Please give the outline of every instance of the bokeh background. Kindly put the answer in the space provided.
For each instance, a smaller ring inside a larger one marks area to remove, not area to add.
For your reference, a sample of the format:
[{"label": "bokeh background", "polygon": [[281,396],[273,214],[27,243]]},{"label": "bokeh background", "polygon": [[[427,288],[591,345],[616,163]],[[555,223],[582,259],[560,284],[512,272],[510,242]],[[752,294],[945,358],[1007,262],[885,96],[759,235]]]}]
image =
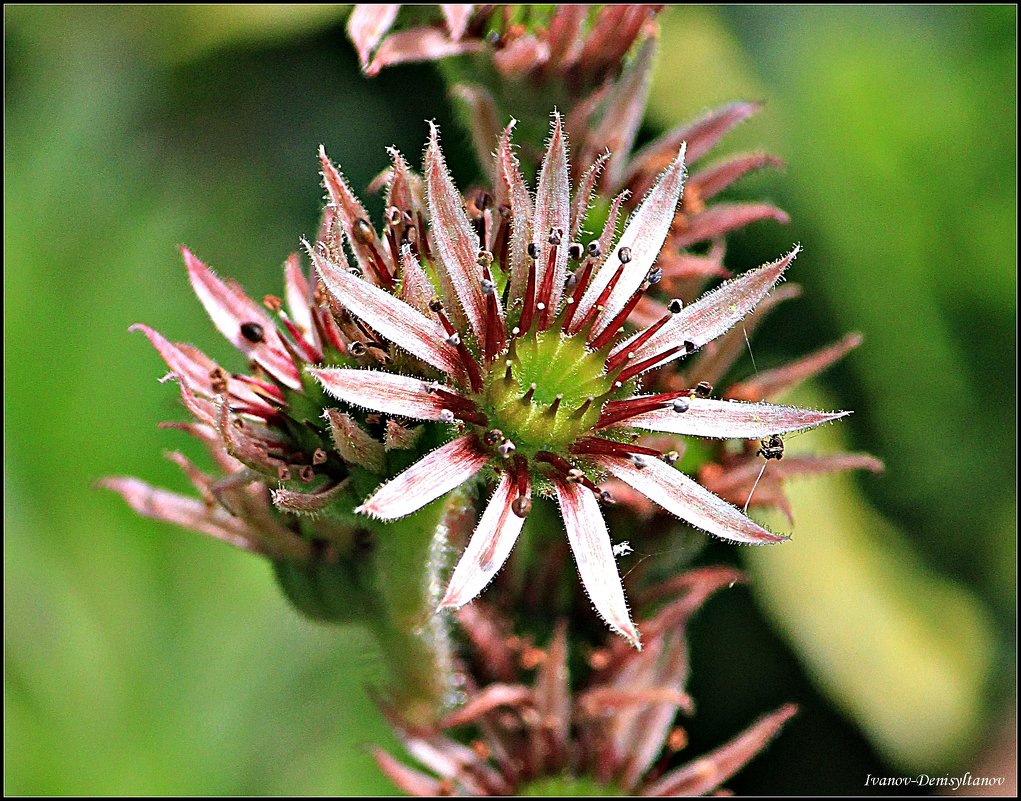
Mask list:
[{"label": "bokeh background", "polygon": [[[426,118],[440,121],[455,177],[465,187],[478,173],[433,67],[394,68],[371,82],[361,77],[343,31],[346,7],[5,7],[5,791],[14,794],[216,794],[391,793],[364,749],[367,743],[394,744],[370,710],[364,689],[380,672],[363,635],[306,623],[284,604],[266,564],[213,542],[133,516],[118,498],[89,488],[97,476],[124,472],[181,490],[186,486],[160,450],[191,446],[156,422],[181,417],[173,389],[156,383],[162,367],[147,342],[126,329],[139,320],[234,363],[189,290],[175,245],[184,243],[257,296],[279,290],[281,261],[317,224],[321,195],[314,152],[321,141],[358,187],[386,165],[387,144],[414,156],[426,138]],[[1015,757],[1016,601],[1016,7],[668,8],[646,135],[734,98],[765,99],[766,111],[726,141],[725,149],[763,147],[788,159],[788,170],[747,179],[733,195],[770,198],[793,214],[792,225],[760,224],[731,239],[730,265],[741,270],[770,259],[797,240],[806,247],[792,275],[807,291],[773,315],[753,342],[760,370],[859,329],[866,344],[801,394],[802,401],[856,410],[850,421],[793,441],[820,450],[843,447],[870,451],[887,461],[886,475],[815,479],[794,485],[795,542],[772,550],[709,545],[701,561],[743,561],[754,581],[715,598],[696,620],[691,642],[696,717],[686,723],[695,753],[718,744],[768,709],[795,700],[803,711],[767,753],[727,786],[742,793],[866,793],[865,775],[1010,775]]]}]

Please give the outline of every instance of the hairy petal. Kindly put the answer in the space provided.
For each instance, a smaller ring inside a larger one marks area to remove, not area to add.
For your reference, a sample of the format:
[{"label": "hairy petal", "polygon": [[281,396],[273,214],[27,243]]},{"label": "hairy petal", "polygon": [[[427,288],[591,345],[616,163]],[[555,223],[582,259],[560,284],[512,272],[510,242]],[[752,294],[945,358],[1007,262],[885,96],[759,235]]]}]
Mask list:
[{"label": "hairy petal", "polygon": [[324,283],[337,301],[388,340],[429,364],[451,375],[460,375],[462,368],[456,349],[446,342],[447,335],[439,325],[389,293],[357,277],[322,257],[309,246],[309,252]]},{"label": "hairy petal", "polygon": [[593,333],[599,333],[622,308],[646,278],[662,247],[671,226],[683,186],[685,172],[684,163],[685,153],[683,145],[675,159],[632,215],[613,252],[603,264],[580,302],[578,314],[583,315],[590,309],[622,263],[620,256],[621,248],[630,249],[630,260],[610,295]]},{"label": "hairy petal", "polygon": [[560,114],[554,112],[552,127],[539,177],[536,198],[534,236],[539,247],[540,255],[537,266],[536,287],[542,286],[552,246],[549,241],[550,232],[554,229],[559,229],[563,240],[558,248],[554,269],[550,307],[555,310],[559,302],[565,282],[568,257],[567,237],[570,230],[570,184],[566,135],[563,129]]},{"label": "hairy petal", "polygon": [[98,481],[97,486],[114,491],[123,497],[136,513],[149,518],[173,524],[202,533],[247,551],[259,553],[263,551],[256,534],[250,531],[241,521],[197,499],[160,489],[133,477],[109,477]]},{"label": "hairy petal", "polygon": [[462,200],[449,174],[439,143],[437,127],[430,124],[430,139],[425,158],[425,175],[427,196],[433,233],[439,253],[457,296],[478,342],[482,342],[485,330],[486,308],[481,286],[481,272],[477,261],[480,247],[479,238],[464,210]]},{"label": "hairy petal", "polygon": [[413,797],[438,797],[444,794],[444,783],[426,774],[411,768],[391,756],[381,748],[375,747],[373,751],[373,756],[380,770],[402,791]]},{"label": "hairy petal", "polygon": [[[521,298],[525,292],[528,272],[527,247],[532,237],[533,204],[527,188],[521,175],[519,163],[513,152],[510,137],[516,122],[512,120],[501,137],[496,156],[497,168],[499,175],[499,187],[498,202],[503,199],[510,207],[512,225],[510,243],[510,298]],[[506,273],[508,269],[507,265],[500,265]]]},{"label": "hairy petal", "polygon": [[827,412],[761,403],[748,403],[692,397],[687,399],[689,407],[686,412],[676,413],[669,404],[626,420],[626,426],[656,431],[703,437],[726,439],[730,438],[755,439],[810,428],[846,416],[850,412]]},{"label": "hairy petal", "polygon": [[[373,256],[373,246],[356,234],[355,225],[366,226],[372,231],[372,237],[376,239],[376,233],[369,222],[369,215],[362,204],[351,190],[342,174],[332,163],[327,156],[324,147],[320,145],[319,154],[325,186],[334,205],[346,239],[354,254],[361,272],[366,276],[376,276],[377,270]],[[381,246],[378,254],[383,258],[383,251]]]},{"label": "hairy petal", "polygon": [[695,761],[668,773],[642,792],[646,796],[694,796],[703,795],[718,787],[730,778],[762,751],[779,732],[783,725],[798,711],[796,706],[789,704],[764,717],[730,742]]},{"label": "hairy petal", "polygon": [[465,435],[428,454],[409,468],[378,488],[371,497],[354,511],[384,520],[394,520],[414,512],[464,483],[476,475],[489,459],[472,435]]},{"label": "hairy petal", "polygon": [[735,385],[727,390],[726,397],[744,400],[759,400],[763,398],[775,396],[792,389],[805,380],[812,377],[828,367],[861,344],[862,336],[858,333],[850,333],[842,339],[811,354],[772,370],[765,371],[753,378]]},{"label": "hairy petal", "polygon": [[360,64],[363,70],[367,68],[371,53],[395,21],[400,5],[396,4],[356,4],[349,17],[347,25],[347,32],[358,53]]},{"label": "hairy petal", "polygon": [[[274,323],[254,302],[240,291],[217,278],[209,268],[195,257],[186,247],[182,249],[191,284],[194,290],[219,331],[237,348],[264,368],[283,383],[292,388],[300,388],[300,378],[297,370],[282,345]],[[264,339],[254,344],[242,334],[241,327],[247,323],[255,323],[261,327]]]},{"label": "hairy petal", "polygon": [[401,300],[424,314],[428,309],[428,305],[435,295],[434,288],[409,245],[405,244],[401,247],[402,281],[400,293]]},{"label": "hairy petal", "polygon": [[590,490],[580,485],[557,479],[555,487],[568,537],[583,584],[596,610],[611,628],[624,636],[637,648],[641,647],[638,632],[630,617],[606,525],[594,495]]},{"label": "hairy petal", "polygon": [[375,473],[382,473],[385,466],[385,455],[383,443],[375,439],[351,416],[335,409],[327,409],[324,415],[329,422],[335,449],[347,463],[362,466]]},{"label": "hairy petal", "polygon": [[570,242],[577,241],[581,233],[582,225],[586,217],[593,199],[595,187],[602,175],[605,166],[610,154],[603,153],[595,160],[582,176],[572,204],[571,217]]},{"label": "hairy petal", "polygon": [[628,184],[645,175],[655,174],[675,154],[682,143],[687,143],[687,157],[689,163],[694,163],[714,147],[727,132],[741,122],[757,113],[761,108],[761,103],[735,102],[711,111],[696,121],[676,127],[639,151],[633,160],[627,179]]},{"label": "hairy petal", "polygon": [[460,40],[464,34],[474,9],[474,6],[470,4],[441,4],[440,9],[446,21],[451,38],[456,41]]},{"label": "hairy petal", "polygon": [[646,39],[638,53],[614,87],[607,101],[598,127],[588,138],[589,145],[586,151],[586,161],[594,156],[595,152],[605,149],[612,153],[607,170],[607,181],[610,186],[618,186],[622,178],[627,157],[631,150],[646,106],[650,87],[653,58],[658,44],[657,37],[653,35]]},{"label": "hairy petal", "polygon": [[[422,420],[439,420],[446,404],[440,396],[430,390],[431,384],[421,379],[369,369],[324,368],[308,370],[310,374],[320,382],[329,394],[336,398],[360,407],[384,413]],[[457,395],[454,391],[444,387],[444,392]]]},{"label": "hairy petal", "polygon": [[672,243],[679,247],[685,247],[700,242],[719,237],[758,221],[769,219],[785,224],[789,222],[789,216],[782,210],[768,203],[720,203],[709,207],[704,211],[684,219],[682,224],[675,225]]},{"label": "hairy petal", "polygon": [[735,507],[724,501],[675,468],[657,459],[648,459],[640,469],[631,460],[614,457],[598,457],[597,462],[619,479],[647,496],[668,511],[695,526],[724,539],[751,544],[768,544],[785,541],[788,537],[771,533],[745,516]]},{"label": "hairy petal", "polygon": [[429,26],[422,26],[392,34],[383,41],[365,71],[368,76],[375,76],[384,68],[398,64],[422,61],[430,61],[482,50],[485,46],[483,42],[469,39],[454,41],[442,30]]},{"label": "hairy petal", "polygon": [[[633,351],[635,364],[677,346],[682,346],[682,350],[659,364],[664,364],[690,352],[686,344],[693,346],[691,350],[699,348],[724,333],[737,323],[756,306],[782,276],[787,267],[800,251],[800,247],[796,247],[789,254],[774,262],[750,271],[708,293],[676,314],[646,343]],[[637,334],[613,350],[614,354],[627,349],[630,342],[637,338]]]},{"label": "hairy petal", "polygon": [[488,584],[506,561],[520,533],[524,519],[513,513],[511,505],[517,494],[516,483],[509,472],[505,472],[486,508],[471,539],[452,576],[440,608],[458,608],[474,599]]},{"label": "hairy petal", "polygon": [[688,180],[688,191],[702,201],[708,200],[730,186],[748,173],[769,167],[781,169],[784,165],[783,159],[765,153],[757,152],[734,156],[694,174]]}]

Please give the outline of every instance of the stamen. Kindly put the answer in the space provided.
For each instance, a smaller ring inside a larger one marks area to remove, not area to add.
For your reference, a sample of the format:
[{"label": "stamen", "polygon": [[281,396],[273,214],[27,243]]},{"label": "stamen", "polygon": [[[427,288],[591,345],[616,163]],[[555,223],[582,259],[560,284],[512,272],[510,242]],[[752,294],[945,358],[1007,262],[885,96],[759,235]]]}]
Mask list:
[{"label": "stamen", "polygon": [[690,390],[681,390],[673,392],[609,402],[605,405],[596,424],[596,428],[603,428],[618,424],[623,421],[636,416],[670,404],[674,405],[674,410],[677,411],[676,404],[681,403],[686,405]]},{"label": "stamen", "polygon": [[354,238],[361,244],[365,246],[369,252],[371,265],[378,281],[383,287],[389,291],[393,290],[394,284],[393,277],[377,247],[378,240],[374,229],[366,219],[358,218],[353,227]]},{"label": "stamen", "polygon": [[619,375],[617,381],[623,384],[645,371],[653,367],[660,362],[683,350],[683,346],[674,346],[661,353],[644,360],[625,369]]},{"label": "stamen", "polygon": [[[524,305],[521,317],[519,321],[519,327],[522,332],[528,332],[531,328],[534,316],[536,297],[537,264],[536,257],[533,257],[530,263],[524,300]],[[530,256],[532,248],[537,251],[534,245],[530,245]]]},{"label": "stamen", "polygon": [[595,350],[599,350],[606,346],[619,332],[630,315],[652,283],[648,281],[642,284],[632,295],[626,304],[606,326],[590,345]]},{"label": "stamen", "polygon": [[[674,314],[679,313],[682,307],[680,300],[673,299],[668,306],[668,313],[650,326],[624,349],[607,359],[606,368],[609,373],[617,368],[625,361],[633,358],[633,353],[637,351],[651,339],[666,323]],[[685,346],[686,353],[690,353],[693,348],[688,349],[686,341]]]},{"label": "stamen", "polygon": [[[622,261],[606,286],[595,301],[579,324],[575,326],[573,331],[568,333],[575,333],[587,327],[592,328],[596,320],[605,307],[605,304],[621,277],[625,268],[627,262]],[[627,248],[621,248],[623,252]]]},{"label": "stamen", "polygon": [[712,394],[713,388],[712,384],[706,381],[701,381],[694,389],[695,396],[701,398],[708,398]]},{"label": "stamen", "polygon": [[[565,311],[561,329],[566,332],[570,332],[572,322],[577,310],[578,304],[588,284],[594,266],[592,258],[589,258],[582,269],[580,278],[576,278],[572,294],[565,307]],[[572,277],[578,276],[576,273],[572,273]]]},{"label": "stamen", "polygon": [[549,239],[551,245],[539,297],[538,307],[540,312],[538,329],[542,331],[549,327],[550,305],[556,261],[562,234],[559,229],[552,229]]}]

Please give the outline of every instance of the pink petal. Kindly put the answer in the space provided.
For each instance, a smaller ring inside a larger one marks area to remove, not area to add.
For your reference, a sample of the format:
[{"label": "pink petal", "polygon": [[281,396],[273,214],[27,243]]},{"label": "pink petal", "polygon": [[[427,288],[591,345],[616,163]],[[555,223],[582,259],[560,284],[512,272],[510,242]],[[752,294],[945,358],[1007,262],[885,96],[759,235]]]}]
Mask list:
[{"label": "pink petal", "polygon": [[583,584],[596,610],[611,628],[624,636],[636,648],[641,648],[638,632],[630,618],[609,535],[595,496],[590,490],[578,484],[557,480],[555,486],[567,534]]},{"label": "pink petal", "polygon": [[536,274],[536,287],[542,287],[552,246],[549,241],[551,231],[559,229],[562,240],[557,250],[550,301],[550,309],[557,308],[565,284],[568,255],[567,239],[570,229],[570,184],[566,136],[563,130],[560,114],[554,111],[551,132],[540,173],[536,196],[534,236],[540,252]]},{"label": "pink petal", "polygon": [[662,175],[630,219],[613,252],[600,268],[579,304],[578,316],[585,314],[592,306],[621,264],[620,250],[625,247],[631,250],[631,258],[607,301],[594,330],[594,334],[600,332],[625,305],[647,276],[662,248],[674,217],[683,186],[685,172],[684,165],[685,155],[683,145],[674,161]]},{"label": "pink petal", "polygon": [[708,207],[705,211],[687,218],[682,226],[675,229],[672,243],[680,247],[687,247],[693,244],[722,236],[732,231],[765,219],[771,219],[784,224],[789,223],[789,216],[779,208],[767,203],[721,203]]},{"label": "pink petal", "polygon": [[284,489],[274,489],[270,491],[273,503],[278,509],[295,514],[315,515],[327,508],[345,491],[346,487],[345,481],[324,489],[310,493],[306,493]]},{"label": "pink petal", "polygon": [[373,254],[374,246],[364,241],[363,237],[356,235],[355,226],[371,232],[371,236],[378,248],[377,252],[382,258],[382,249],[374,229],[369,221],[368,213],[348,185],[342,174],[332,163],[326,154],[324,147],[320,145],[319,154],[324,182],[332,203],[336,208],[336,212],[346,239],[356,258],[357,263],[363,275],[377,280],[378,269]]},{"label": "pink petal", "polygon": [[861,344],[862,336],[858,333],[851,333],[839,341],[799,359],[775,369],[763,372],[755,377],[732,387],[727,391],[726,397],[744,400],[756,400],[777,395],[792,389],[805,380],[814,376],[834,363]]},{"label": "pink petal", "polygon": [[532,694],[531,688],[518,684],[492,683],[480,690],[473,692],[464,705],[443,718],[439,725],[444,729],[453,728],[475,722],[487,714],[502,707],[520,708],[531,700]]},{"label": "pink petal", "polygon": [[209,507],[203,501],[156,488],[141,480],[131,477],[109,477],[98,481],[97,486],[114,491],[122,496],[136,513],[149,518],[173,524],[202,533],[242,549],[256,553],[263,553],[256,534],[239,520],[214,507]]},{"label": "pink petal", "polygon": [[497,69],[503,76],[514,78],[530,71],[546,63],[549,57],[549,48],[546,42],[541,41],[531,34],[527,34],[519,37],[510,42],[506,47],[494,52],[493,61]]},{"label": "pink petal", "polygon": [[[788,266],[801,250],[796,246],[789,254],[774,262],[750,271],[722,285],[674,315],[649,341],[634,351],[633,363],[637,363],[680,345],[681,351],[666,358],[660,365],[665,364],[702,346],[724,333],[737,323],[757,305],[781,277]],[[625,350],[637,335],[614,349],[613,354]]]},{"label": "pink petal", "polygon": [[484,47],[484,42],[473,40],[454,41],[450,39],[445,32],[434,27],[426,26],[399,32],[387,37],[378,48],[373,59],[365,71],[367,75],[375,76],[384,68],[398,64],[420,61],[434,60],[466,53],[481,51]]},{"label": "pink petal", "polygon": [[402,280],[400,293],[402,301],[413,307],[424,315],[428,309],[429,304],[435,296],[435,290],[409,245],[405,244],[401,249]]},{"label": "pink petal", "polygon": [[440,9],[446,21],[450,36],[455,41],[460,40],[464,34],[474,9],[474,6],[470,4],[441,4]]},{"label": "pink petal", "polygon": [[518,494],[516,484],[509,472],[505,472],[486,508],[471,539],[452,576],[440,608],[458,608],[474,599],[489,583],[507,559],[520,532],[525,519],[513,513],[511,505]]},{"label": "pink petal", "polygon": [[656,13],[656,7],[652,5],[632,4],[606,5],[600,10],[587,38],[578,60],[580,66],[599,74],[608,66],[615,67],[632,46],[646,21]]},{"label": "pink petal", "polygon": [[461,485],[476,475],[489,460],[489,456],[480,448],[473,435],[465,435],[428,454],[409,468],[377,489],[372,496],[354,511],[379,519],[393,520],[406,516]]},{"label": "pink petal", "polygon": [[[449,407],[442,397],[430,391],[431,383],[417,378],[368,369],[324,368],[307,371],[321,383],[328,393],[334,397],[360,407],[384,413],[422,420],[440,420],[444,409]],[[454,391],[445,387],[444,392],[457,395]]]},{"label": "pink petal", "polygon": [[619,479],[645,495],[673,514],[698,527],[724,539],[751,544],[763,544],[781,542],[789,538],[771,533],[745,516],[735,507],[727,503],[675,468],[657,459],[647,459],[639,469],[631,460],[612,457],[599,457],[598,463]]},{"label": "pink petal", "polygon": [[493,142],[497,140],[500,134],[501,126],[497,114],[495,102],[490,92],[481,86],[470,84],[457,84],[450,89],[451,94],[461,100],[466,107],[468,123],[470,127],[472,140],[479,165],[485,167],[492,162]]},{"label": "pink petal", "polygon": [[322,257],[312,247],[307,247],[323,282],[339,303],[361,319],[386,339],[429,364],[449,374],[459,375],[462,370],[459,356],[455,348],[446,341],[447,335],[440,326],[391,294],[355,276]]},{"label": "pink petal", "polygon": [[675,412],[669,404],[626,420],[623,425],[654,431],[713,438],[761,439],[773,434],[781,434],[809,428],[846,416],[850,412],[827,412],[761,403],[748,403],[692,397],[687,399],[689,409],[681,413]]},{"label": "pink petal", "polygon": [[607,171],[607,182],[609,186],[620,186],[627,158],[631,150],[646,107],[650,86],[653,57],[658,43],[656,36],[650,36],[642,45],[639,51],[614,87],[608,99],[598,127],[588,138],[589,152],[593,149],[599,151],[606,149],[612,154]]},{"label": "pink petal", "polygon": [[373,751],[373,756],[379,768],[394,784],[398,789],[414,797],[437,797],[443,795],[445,787],[443,782],[407,766],[394,758],[377,746]]},{"label": "pink petal", "polygon": [[571,215],[570,241],[574,242],[579,240],[582,225],[587,215],[593,199],[595,187],[601,176],[609,155],[604,152],[595,160],[582,176],[572,204]]},{"label": "pink petal", "polygon": [[425,179],[432,229],[442,263],[475,335],[477,342],[482,342],[485,329],[486,309],[481,286],[481,272],[477,261],[480,248],[478,236],[464,210],[461,197],[454,185],[446,166],[438,138],[436,125],[430,124],[430,139],[425,158]]},{"label": "pink petal", "polygon": [[781,168],[785,165],[783,160],[765,153],[751,153],[731,157],[722,162],[693,174],[688,181],[688,190],[703,201],[710,199],[737,181],[746,174],[768,167]]},{"label": "pink petal", "polygon": [[[181,248],[193,288],[218,330],[237,348],[254,360],[284,384],[295,389],[301,386],[298,371],[284,349],[273,321],[252,301],[217,278],[209,268],[195,257],[187,248]],[[241,332],[241,327],[246,323],[254,323],[261,326],[264,338],[260,343],[252,343]]]},{"label": "pink petal", "polygon": [[[766,296],[744,320],[741,327],[734,327],[706,346],[702,351],[697,361],[684,375],[690,386],[704,380],[711,384],[716,384],[742,355],[747,353],[748,344],[745,339],[746,334],[750,337],[752,333],[769,313],[782,302],[799,297],[801,293],[800,285],[792,283],[785,283]],[[732,394],[732,386],[725,396],[745,400],[760,400],[762,397],[749,397],[742,395]]]},{"label": "pink petal", "polygon": [[588,9],[584,4],[566,4],[556,6],[548,28],[547,40],[549,48],[549,59],[551,68],[556,69],[560,62],[570,59],[580,47],[580,36]]},{"label": "pink petal", "polygon": [[374,438],[351,416],[336,409],[327,409],[324,415],[329,422],[334,446],[345,462],[363,467],[371,472],[379,474],[385,470],[385,450],[383,444]]},{"label": "pink petal", "polygon": [[510,286],[509,297],[513,299],[523,297],[526,287],[528,270],[527,247],[531,240],[532,233],[533,205],[527,188],[521,175],[518,161],[513,153],[510,138],[513,127],[516,123],[512,120],[505,130],[500,140],[496,158],[500,178],[499,187],[498,203],[504,198],[511,211],[510,266],[500,265],[504,272],[510,272]]},{"label": "pink petal", "polygon": [[361,66],[364,71],[368,65],[369,57],[376,46],[395,21],[400,5],[396,4],[356,4],[349,17],[347,25],[347,32],[349,37],[354,44],[358,53]]},{"label": "pink petal", "polygon": [[311,344],[315,345],[314,332],[311,311],[312,298],[310,285],[301,268],[298,254],[292,253],[285,263],[285,294],[288,310],[292,319],[306,334],[306,340]]},{"label": "pink petal", "polygon": [[760,720],[735,739],[695,761],[668,773],[642,792],[646,796],[694,796],[703,795],[718,787],[730,778],[762,751],[779,732],[783,725],[798,711],[796,706],[788,704]]},{"label": "pink petal", "polygon": [[628,184],[641,175],[656,172],[661,164],[675,153],[682,143],[687,143],[688,164],[694,163],[704,155],[729,131],[738,124],[761,110],[761,103],[735,102],[712,111],[694,122],[677,127],[651,143],[636,154],[627,178]]},{"label": "pink petal", "polygon": [[388,207],[395,206],[403,212],[408,211],[413,215],[424,206],[422,181],[420,177],[412,171],[404,158],[396,148],[387,148],[393,163],[390,180],[387,190],[386,203]]}]

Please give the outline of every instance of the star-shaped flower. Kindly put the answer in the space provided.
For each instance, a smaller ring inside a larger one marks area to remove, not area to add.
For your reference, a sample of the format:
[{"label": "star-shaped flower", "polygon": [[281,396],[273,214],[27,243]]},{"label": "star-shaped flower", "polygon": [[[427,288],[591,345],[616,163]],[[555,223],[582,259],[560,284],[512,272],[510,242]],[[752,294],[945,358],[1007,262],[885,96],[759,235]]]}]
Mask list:
[{"label": "star-shaped flower", "polygon": [[325,181],[358,267],[349,266],[342,249],[322,242],[308,249],[320,278],[335,302],[367,329],[366,347],[376,351],[376,368],[310,368],[329,394],[355,407],[390,416],[450,424],[450,440],[377,488],[357,511],[382,520],[401,519],[478,476],[494,478],[496,488],[451,579],[441,607],[460,607],[477,596],[506,561],[531,507],[533,493],[557,500],[583,584],[597,611],[609,625],[639,648],[639,633],[632,623],[599,502],[609,500],[597,483],[611,475],[693,525],[725,539],[754,545],[781,542],[787,538],[766,530],[673,466],[677,455],[634,442],[643,431],[716,438],[759,439],[815,426],[847,414],[713,399],[707,385],[661,393],[641,392],[649,373],[694,352],[740,322],[779,281],[798,250],[716,288],[688,306],[673,301],[660,319],[628,336],[622,330],[639,301],[660,276],[655,263],[674,219],[685,177],[683,144],[616,237],[612,218],[586,247],[577,241],[588,198],[572,198],[566,137],[556,113],[533,198],[520,175],[507,126],[495,157],[501,177],[494,209],[487,195],[465,206],[448,173],[435,126],[424,157],[424,210],[416,207],[416,181],[396,153],[385,236],[378,236],[339,172],[323,157]]}]

